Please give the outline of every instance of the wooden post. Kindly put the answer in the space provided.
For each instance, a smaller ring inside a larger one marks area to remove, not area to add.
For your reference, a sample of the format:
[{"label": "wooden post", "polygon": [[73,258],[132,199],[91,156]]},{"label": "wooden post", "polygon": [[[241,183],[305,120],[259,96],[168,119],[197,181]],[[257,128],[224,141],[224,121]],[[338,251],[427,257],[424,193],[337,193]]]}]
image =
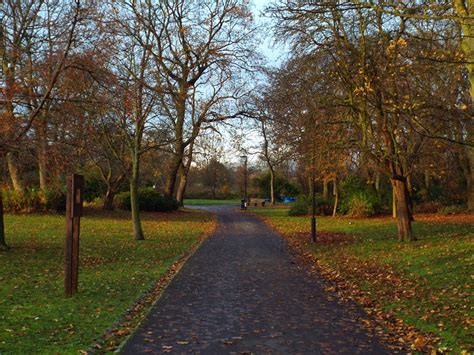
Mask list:
[{"label": "wooden post", "polygon": [[70,297],[77,292],[78,286],[79,254],[80,218],[82,214],[82,193],[84,182],[84,177],[81,175],[72,174],[68,176],[67,185],[66,219],[65,261],[65,296]]}]

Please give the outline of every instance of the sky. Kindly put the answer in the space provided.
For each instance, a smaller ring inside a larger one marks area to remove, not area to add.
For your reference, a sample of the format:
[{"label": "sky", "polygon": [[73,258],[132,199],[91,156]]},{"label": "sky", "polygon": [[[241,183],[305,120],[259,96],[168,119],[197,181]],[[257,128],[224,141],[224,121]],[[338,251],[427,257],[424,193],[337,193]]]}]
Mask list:
[{"label": "sky", "polygon": [[[261,139],[258,133],[254,131],[242,131],[238,133],[244,138],[241,142],[242,148],[247,152],[238,151],[233,144],[234,140],[232,139],[231,134],[224,129],[221,131],[222,137],[222,143],[225,147],[221,161],[237,165],[241,163],[240,156],[244,154],[248,155],[248,160],[249,166],[257,164],[259,160],[259,148]],[[261,32],[262,37],[262,41],[259,47],[260,51],[266,58],[266,65],[274,67],[278,67],[280,63],[284,60],[285,54],[285,47],[280,44],[275,44],[271,29],[267,28]],[[253,0],[251,3],[256,22],[263,25],[269,21],[265,16],[261,14],[267,5],[268,5],[274,0]]]},{"label": "sky", "polygon": [[[267,59],[269,66],[277,67],[284,59],[285,55],[285,48],[280,44],[274,44],[274,38],[272,35],[272,31],[269,29],[264,31],[265,36],[260,46],[261,52]],[[268,25],[269,20],[265,16],[261,14],[264,10],[272,1],[270,0],[253,0],[253,12],[255,16],[257,23],[263,24],[267,23]]]}]

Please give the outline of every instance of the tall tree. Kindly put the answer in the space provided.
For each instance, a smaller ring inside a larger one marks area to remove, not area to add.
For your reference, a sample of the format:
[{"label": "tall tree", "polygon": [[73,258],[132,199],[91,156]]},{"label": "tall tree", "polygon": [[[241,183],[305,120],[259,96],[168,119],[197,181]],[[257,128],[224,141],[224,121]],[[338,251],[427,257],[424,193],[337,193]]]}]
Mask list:
[{"label": "tall tree", "polygon": [[[302,53],[310,53],[315,58],[319,58],[320,67],[324,67],[326,75],[320,79],[328,84],[335,83],[337,89],[331,92],[333,104],[347,107],[342,122],[346,122],[357,145],[363,161],[368,159],[390,178],[396,197],[398,234],[399,240],[412,240],[411,223],[411,209],[408,179],[413,170],[420,150],[427,140],[427,136],[420,131],[420,127],[435,127],[439,116],[439,99],[446,103],[446,108],[456,106],[456,102],[447,103],[443,96],[444,84],[435,77],[422,76],[428,72],[434,73],[437,64],[421,60],[416,54],[421,51],[431,53],[437,46],[414,40],[407,35],[417,29],[408,25],[406,18],[386,13],[380,7],[368,5],[356,6],[355,2],[314,4],[287,1],[283,1],[270,9],[278,20],[277,33],[291,39],[294,43],[295,57]],[[421,86],[420,75],[426,80]],[[428,100],[426,87],[431,96]]]},{"label": "tall tree", "polygon": [[225,112],[225,106],[237,100],[242,94],[242,90],[237,81],[238,77],[237,73],[249,68],[252,56],[251,37],[253,31],[252,18],[246,1],[236,0],[213,1],[209,0],[167,0],[157,2],[148,0],[139,9],[133,1],[126,2],[135,15],[136,19],[149,32],[154,43],[150,50],[156,68],[154,91],[158,98],[163,115],[167,120],[174,137],[172,147],[172,158],[167,169],[165,188],[165,194],[169,199],[174,197],[178,172],[185,173],[183,162],[185,155],[192,156],[192,147],[203,126],[235,116]]},{"label": "tall tree", "polygon": [[[151,30],[143,26],[136,16],[136,12],[142,11],[147,5],[134,3],[112,3],[112,22],[114,26],[108,31],[117,39],[117,44],[113,47],[111,71],[115,73],[115,84],[112,91],[114,98],[118,98],[121,104],[115,104],[107,123],[112,122],[128,148],[128,154],[127,158],[130,163],[130,170],[124,167],[123,172],[130,172],[127,176],[129,181],[133,232],[135,240],[144,240],[144,234],[142,229],[138,196],[140,181],[140,170],[142,154],[148,149],[146,138],[147,132],[155,127],[153,121],[156,117],[156,98],[149,89],[152,82],[151,63],[153,46],[157,44],[153,41]],[[111,145],[110,147],[116,150],[115,157],[120,158],[119,146]]]},{"label": "tall tree", "polygon": [[[76,0],[69,8],[65,3],[66,9],[64,18],[57,18],[56,26],[62,26],[61,40],[55,51],[56,60],[53,65],[50,78],[42,91],[37,93],[30,93],[28,78],[32,78],[26,71],[30,66],[26,65],[27,61],[32,58],[40,60],[45,58],[42,48],[42,43],[46,42],[43,17],[45,1],[25,1],[1,0],[0,5],[0,57],[1,61],[3,93],[0,126],[0,160],[4,159],[18,150],[36,120],[41,114],[51,97],[52,92],[65,68],[65,63],[74,43],[77,25],[81,20],[81,5],[79,0]],[[0,228],[0,249],[6,249],[4,228]],[[3,204],[0,204],[0,218],[3,218]]]}]

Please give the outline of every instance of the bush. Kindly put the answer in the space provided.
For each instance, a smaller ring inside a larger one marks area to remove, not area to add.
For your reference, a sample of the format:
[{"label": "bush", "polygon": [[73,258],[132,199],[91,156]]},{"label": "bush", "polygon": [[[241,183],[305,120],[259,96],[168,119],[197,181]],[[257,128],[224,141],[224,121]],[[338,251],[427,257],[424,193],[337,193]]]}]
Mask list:
[{"label": "bush", "polygon": [[449,206],[443,206],[439,211],[439,213],[447,215],[451,215],[467,213],[467,206],[463,205],[451,205]]},{"label": "bush", "polygon": [[[300,216],[307,215],[311,213],[312,205],[312,201],[310,197],[303,195],[298,197],[296,201],[292,206],[288,213],[289,216]],[[317,196],[316,199],[316,215],[328,215],[332,214],[332,205],[327,201]]]},{"label": "bush", "polygon": [[107,190],[106,184],[104,182],[100,177],[97,172],[88,173],[84,174],[84,179],[85,179],[84,183],[83,198],[84,202],[92,202],[95,198],[99,197],[104,196]]},{"label": "bush", "polygon": [[[287,178],[283,176],[276,174],[274,184],[275,192],[274,190],[275,196],[296,196],[302,192],[299,186]],[[271,195],[271,190],[270,179],[271,181],[270,172],[263,174],[256,178],[252,179],[252,185],[258,188],[258,196],[262,198],[267,197]]]},{"label": "bush", "polygon": [[372,216],[381,212],[383,207],[383,203],[381,197],[377,195],[377,193],[372,187],[367,185],[360,177],[352,176],[344,180],[341,184],[341,197],[338,209],[339,214],[348,215],[355,217],[367,217]]},{"label": "bush", "polygon": [[23,194],[17,192],[13,190],[9,190],[5,189],[2,194],[4,210],[10,212],[19,212],[25,209],[26,201]]},{"label": "bush", "polygon": [[437,213],[441,208],[441,203],[438,201],[428,201],[426,202],[422,202],[415,205],[414,208],[415,213]]},{"label": "bush", "polygon": [[63,190],[49,190],[45,192],[46,200],[46,209],[58,212],[64,212],[66,209],[66,191],[65,187]]},{"label": "bush", "polygon": [[308,214],[310,207],[310,198],[309,200],[307,196],[302,195],[301,197],[300,195],[292,206],[288,213],[289,216],[303,216]]},{"label": "bush", "polygon": [[65,211],[66,203],[66,195],[65,191],[53,190],[41,191],[43,190],[31,188],[24,191],[25,192],[20,193],[13,190],[3,190],[3,202],[5,211],[14,213],[23,212],[37,212],[50,210],[58,212],[62,212]]},{"label": "bush", "polygon": [[13,190],[3,190],[3,203],[5,211],[12,212],[26,212],[41,211],[46,209],[46,195],[40,190],[32,188],[20,193]]},{"label": "bush", "polygon": [[332,215],[333,211],[333,204],[332,204],[328,201],[325,200],[321,198],[317,198],[316,202],[317,200],[316,212],[318,215],[325,216]]},{"label": "bush", "polygon": [[347,214],[353,217],[367,217],[372,216],[379,212],[381,207],[381,203],[380,199],[376,194],[369,191],[358,191],[360,192],[353,193],[349,199],[348,208]]},{"label": "bush", "polygon": [[[138,195],[138,200],[139,206],[141,211],[165,212],[174,211],[178,209],[179,205],[177,201],[173,199],[167,199],[162,196],[159,192],[152,188],[145,188],[139,190]],[[123,192],[116,195],[114,203],[117,208],[125,210],[131,210],[130,193],[128,190],[127,192]]]}]

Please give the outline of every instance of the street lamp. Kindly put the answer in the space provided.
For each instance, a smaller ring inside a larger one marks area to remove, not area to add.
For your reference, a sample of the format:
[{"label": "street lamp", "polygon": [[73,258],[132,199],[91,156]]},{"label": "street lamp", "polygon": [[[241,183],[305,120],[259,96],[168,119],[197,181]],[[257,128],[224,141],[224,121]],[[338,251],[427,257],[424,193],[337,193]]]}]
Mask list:
[{"label": "street lamp", "polygon": [[311,223],[311,234],[312,242],[316,244],[316,160],[315,162],[316,156],[316,143],[314,135],[316,128],[314,118],[310,123],[310,130],[312,142],[311,171],[312,182],[311,186],[312,192],[312,202]]},{"label": "street lamp", "polygon": [[311,237],[314,244],[316,241],[316,173],[315,158],[313,154],[312,161],[312,206],[311,227]]},{"label": "street lamp", "polygon": [[247,163],[248,159],[247,156],[244,155],[240,157],[243,160],[244,164],[244,194],[243,199],[241,204],[241,208],[242,210],[246,210],[247,208]]}]

